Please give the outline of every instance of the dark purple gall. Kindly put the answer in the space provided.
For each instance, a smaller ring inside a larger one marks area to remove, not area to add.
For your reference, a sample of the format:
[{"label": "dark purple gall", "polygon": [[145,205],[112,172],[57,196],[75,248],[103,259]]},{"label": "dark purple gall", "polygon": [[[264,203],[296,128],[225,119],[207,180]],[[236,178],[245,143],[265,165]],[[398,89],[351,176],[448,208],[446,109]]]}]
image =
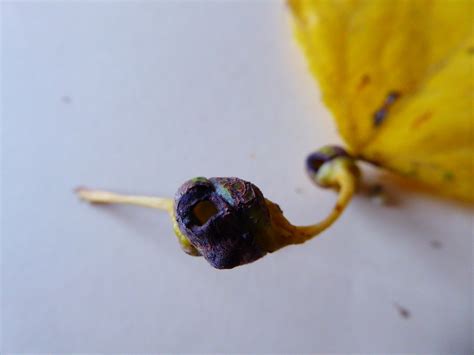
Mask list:
[{"label": "dark purple gall", "polygon": [[179,189],[175,198],[175,217],[179,230],[209,263],[214,267],[220,269],[227,269],[252,262],[264,256],[267,251],[261,239],[265,234],[265,230],[270,228],[270,214],[264,197],[258,187],[251,183],[237,178],[195,178],[184,183]]}]

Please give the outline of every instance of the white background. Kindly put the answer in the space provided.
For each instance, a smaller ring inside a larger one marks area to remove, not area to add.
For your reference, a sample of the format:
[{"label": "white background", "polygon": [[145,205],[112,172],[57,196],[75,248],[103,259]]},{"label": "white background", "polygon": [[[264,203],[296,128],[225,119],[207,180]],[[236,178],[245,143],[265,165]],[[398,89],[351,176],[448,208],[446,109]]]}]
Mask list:
[{"label": "white background", "polygon": [[[301,246],[289,247],[252,264],[228,271],[213,270],[202,258],[193,258],[180,251],[167,216],[151,210],[128,207],[97,208],[78,201],[71,191],[77,184],[129,192],[170,197],[184,180],[196,176],[238,176],[256,183],[267,197],[279,203],[293,223],[308,224],[324,216],[334,201],[334,193],[314,188],[303,172],[305,154],[322,145],[339,141],[332,120],[323,106],[300,51],[292,38],[288,11],[281,1],[243,1],[135,2],[81,1],[73,2],[3,2],[2,7],[2,282],[3,352],[413,352],[472,353],[472,211],[468,207],[426,195],[386,182],[385,186],[398,202],[395,207],[379,207],[363,196],[358,196],[338,223],[318,239]],[[411,315],[404,319],[396,305],[404,307]]]}]

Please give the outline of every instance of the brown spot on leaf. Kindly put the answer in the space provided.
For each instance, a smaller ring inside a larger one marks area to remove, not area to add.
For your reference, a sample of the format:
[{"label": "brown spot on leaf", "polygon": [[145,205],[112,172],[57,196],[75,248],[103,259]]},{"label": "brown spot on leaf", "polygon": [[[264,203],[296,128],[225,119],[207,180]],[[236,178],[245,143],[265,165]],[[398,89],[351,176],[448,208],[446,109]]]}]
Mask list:
[{"label": "brown spot on leaf", "polygon": [[360,91],[365,88],[369,83],[370,85],[371,80],[370,76],[368,74],[364,74],[361,78],[357,87],[357,90]]},{"label": "brown spot on leaf", "polygon": [[417,129],[421,126],[427,122],[432,118],[433,114],[432,112],[428,111],[424,113],[416,118],[415,119],[412,124],[412,129]]}]

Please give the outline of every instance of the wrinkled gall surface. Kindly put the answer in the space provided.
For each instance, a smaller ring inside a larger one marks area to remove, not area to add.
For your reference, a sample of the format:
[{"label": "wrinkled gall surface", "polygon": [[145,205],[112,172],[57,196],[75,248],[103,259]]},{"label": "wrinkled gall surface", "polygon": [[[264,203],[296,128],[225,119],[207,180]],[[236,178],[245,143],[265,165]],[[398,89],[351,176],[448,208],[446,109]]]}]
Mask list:
[{"label": "wrinkled gall surface", "polygon": [[252,183],[236,178],[195,178],[184,183],[178,191],[175,197],[175,215],[180,231],[210,264],[216,268],[223,269],[230,268],[254,261],[265,255],[266,251],[260,239],[264,229],[269,227],[270,223],[269,211],[261,191]]}]

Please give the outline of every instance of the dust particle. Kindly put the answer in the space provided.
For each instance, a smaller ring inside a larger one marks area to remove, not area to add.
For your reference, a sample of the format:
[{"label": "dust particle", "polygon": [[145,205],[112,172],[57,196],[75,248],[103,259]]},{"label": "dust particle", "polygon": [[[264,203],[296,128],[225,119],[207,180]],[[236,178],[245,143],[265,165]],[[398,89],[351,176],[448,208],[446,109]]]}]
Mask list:
[{"label": "dust particle", "polygon": [[376,184],[369,187],[367,192],[371,202],[375,203],[374,204],[382,206],[383,205],[388,205],[389,203],[389,198],[382,185],[378,184]]},{"label": "dust particle", "polygon": [[441,249],[443,245],[442,244],[440,241],[436,240],[433,240],[430,242],[430,246],[434,249]]},{"label": "dust particle", "polygon": [[384,192],[383,186],[379,184],[375,184],[370,187],[368,192],[370,196],[378,195]]},{"label": "dust particle", "polygon": [[66,95],[61,97],[61,102],[65,104],[70,104],[72,102],[72,98],[69,96]]},{"label": "dust particle", "polygon": [[296,187],[295,190],[296,193],[299,194],[303,194],[304,190],[300,187]]},{"label": "dust particle", "polygon": [[250,153],[249,156],[250,159],[255,160],[256,158],[256,154],[254,153]]},{"label": "dust particle", "polygon": [[411,312],[407,309],[396,303],[394,303],[394,305],[397,310],[399,314],[403,319],[407,319],[411,317]]}]

